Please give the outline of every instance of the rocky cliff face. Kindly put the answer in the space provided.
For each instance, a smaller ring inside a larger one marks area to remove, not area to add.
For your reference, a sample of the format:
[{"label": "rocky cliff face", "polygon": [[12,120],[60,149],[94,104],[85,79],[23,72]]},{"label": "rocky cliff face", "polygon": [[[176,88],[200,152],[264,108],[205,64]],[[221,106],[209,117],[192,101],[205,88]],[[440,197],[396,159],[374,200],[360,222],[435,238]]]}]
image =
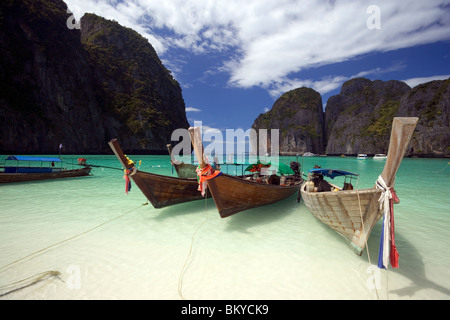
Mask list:
[{"label": "rocky cliff face", "polygon": [[450,79],[442,81],[434,81],[419,85],[415,87],[409,92],[402,97],[397,115],[400,116],[415,116],[419,118],[419,122],[417,126],[411,142],[409,154],[419,156],[444,157],[450,157]]},{"label": "rocky cliff face", "polygon": [[0,49],[1,53],[0,66],[0,120],[2,124],[0,128],[0,151],[26,153],[57,151],[61,141],[67,150],[92,151],[102,148],[104,141],[104,135],[100,111],[92,89],[93,83],[86,53],[81,44],[79,30],[69,30],[66,26],[67,13],[65,3],[58,1],[2,1],[0,5]]},{"label": "rocky cliff face", "polygon": [[280,154],[303,153],[307,151],[318,153],[324,152],[329,155],[354,155],[358,153],[387,153],[393,116],[413,116],[419,118],[419,122],[413,135],[407,155],[412,156],[437,157],[450,157],[450,124],[449,120],[450,104],[450,79],[443,81],[434,81],[419,85],[412,89],[406,84],[400,81],[373,81],[363,78],[355,78],[344,83],[339,94],[329,98],[323,115],[320,95],[312,89],[300,88],[286,93],[277,100],[270,111],[259,116],[253,124],[253,128],[280,128]]},{"label": "rocky cliff face", "polygon": [[331,97],[328,101],[325,112],[325,133],[327,142],[326,151],[327,154],[350,154],[365,153],[369,154],[380,153],[387,153],[392,119],[398,112],[400,105],[400,100],[404,94],[410,91],[410,87],[404,83],[399,81],[372,81],[362,78],[358,78],[347,81],[343,85],[339,95]]},{"label": "rocky cliff face", "polygon": [[128,148],[135,150],[165,150],[165,146],[170,140],[171,133],[178,128],[188,128],[188,123],[186,118],[184,102],[179,84],[162,64],[153,47],[141,36],[133,30],[121,26],[116,22],[105,19],[92,14],[87,14],[81,18],[81,40],[90,58],[90,63],[94,71],[94,78],[101,108],[106,113],[105,126],[107,136],[121,137],[121,143]]},{"label": "rocky cliff face", "polygon": [[161,63],[150,44],[136,33],[115,23],[89,14],[83,18],[81,30],[67,28],[67,21],[71,14],[67,12],[67,5],[60,0],[5,0],[0,3],[0,119],[0,153],[57,153],[59,143],[63,143],[65,153],[99,153],[110,152],[107,142],[114,136],[125,142],[124,148],[128,150],[164,150],[173,128],[188,126],[180,87]]},{"label": "rocky cliff face", "polygon": [[294,155],[298,153],[302,154],[306,152],[323,153],[324,149],[322,98],[319,93],[312,89],[303,87],[288,92],[282,95],[274,104],[271,110],[258,116],[252,127],[258,131],[258,129],[279,129],[279,149],[281,155]]},{"label": "rocky cliff face", "polygon": [[412,89],[404,83],[399,81],[372,81],[362,78],[350,80],[343,84],[340,94],[332,97],[328,100],[325,113],[325,129],[327,142],[326,153],[335,155],[365,153],[369,154],[380,153],[387,153],[393,116],[411,116],[418,117],[419,121],[412,139],[407,156],[450,157],[450,130],[449,125],[450,91],[449,86],[450,80],[440,81],[434,81],[419,85]]}]

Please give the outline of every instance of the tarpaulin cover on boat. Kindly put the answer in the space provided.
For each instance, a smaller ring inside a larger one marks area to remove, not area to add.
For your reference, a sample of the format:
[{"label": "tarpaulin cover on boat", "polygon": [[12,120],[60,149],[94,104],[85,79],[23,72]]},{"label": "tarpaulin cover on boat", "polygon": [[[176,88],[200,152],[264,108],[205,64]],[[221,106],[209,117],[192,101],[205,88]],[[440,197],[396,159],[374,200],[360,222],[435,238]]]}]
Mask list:
[{"label": "tarpaulin cover on boat", "polygon": [[358,176],[358,174],[357,174],[342,170],[330,169],[324,169],[321,168],[317,169],[312,169],[308,171],[312,174],[320,174],[322,175],[330,178],[333,179],[337,176],[342,176],[349,175]]},{"label": "tarpaulin cover on boat", "polygon": [[23,156],[10,156],[5,159],[7,160],[28,161],[54,162],[61,162],[61,160],[60,158],[52,157],[41,157]]}]

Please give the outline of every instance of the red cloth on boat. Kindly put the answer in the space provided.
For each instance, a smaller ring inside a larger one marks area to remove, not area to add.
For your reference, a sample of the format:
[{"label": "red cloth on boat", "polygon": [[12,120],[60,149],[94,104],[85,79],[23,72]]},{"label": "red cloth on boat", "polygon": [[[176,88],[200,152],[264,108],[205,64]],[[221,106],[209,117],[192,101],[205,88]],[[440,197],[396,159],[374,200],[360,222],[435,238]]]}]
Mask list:
[{"label": "red cloth on boat", "polygon": [[221,171],[213,169],[210,164],[208,164],[203,168],[198,167],[196,170],[198,177],[198,181],[199,185],[198,190],[201,191],[202,196],[204,196],[207,188],[207,184],[206,180],[208,180],[214,178],[220,174],[221,174]]},{"label": "red cloth on boat", "polygon": [[396,247],[395,242],[395,236],[394,215],[394,210],[393,206],[394,202],[399,204],[399,200],[393,188],[390,188],[391,193],[392,195],[392,199],[390,199],[390,215],[391,237],[391,242],[390,259],[390,263],[393,268],[399,268],[399,254]]}]

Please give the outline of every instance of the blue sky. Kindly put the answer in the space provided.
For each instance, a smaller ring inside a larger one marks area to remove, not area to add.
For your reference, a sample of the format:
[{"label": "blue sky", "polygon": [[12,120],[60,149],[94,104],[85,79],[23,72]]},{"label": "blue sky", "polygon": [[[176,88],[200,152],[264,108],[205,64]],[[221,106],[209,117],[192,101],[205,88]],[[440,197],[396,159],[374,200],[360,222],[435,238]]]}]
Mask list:
[{"label": "blue sky", "polygon": [[362,76],[372,80],[403,80],[411,86],[436,79],[450,78],[450,0],[392,0],[388,1],[312,0],[155,0],[64,0],[77,19],[87,12],[118,21],[122,25],[132,28],[149,40],[164,64],[171,71],[182,87],[188,119],[192,125],[197,121],[203,121],[203,128],[234,129],[248,129],[259,114],[269,110],[277,99],[285,92],[303,86],[313,88],[321,94],[325,109],[327,98],[338,93],[343,83],[351,78]]}]

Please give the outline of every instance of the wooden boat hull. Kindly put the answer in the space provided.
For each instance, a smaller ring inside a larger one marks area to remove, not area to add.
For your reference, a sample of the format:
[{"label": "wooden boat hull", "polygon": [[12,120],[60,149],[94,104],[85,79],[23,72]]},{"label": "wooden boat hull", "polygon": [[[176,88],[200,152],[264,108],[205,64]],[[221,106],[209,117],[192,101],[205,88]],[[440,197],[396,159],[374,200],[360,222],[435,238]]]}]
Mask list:
[{"label": "wooden boat hull", "polygon": [[68,178],[75,177],[86,176],[90,174],[91,168],[86,166],[85,168],[70,170],[64,170],[57,172],[35,173],[0,173],[0,183],[22,182],[31,181],[46,180],[51,179]]},{"label": "wooden boat hull", "polygon": [[[329,226],[343,236],[348,239],[355,249],[356,253],[361,254],[371,233],[373,227],[383,214],[379,201],[382,191],[377,188],[358,190],[346,190],[323,192],[310,192],[307,188],[307,183],[304,183],[301,188],[301,195],[306,205],[313,215],[325,224]],[[388,155],[384,168],[377,182],[378,186],[381,179],[387,187],[387,189],[393,188],[396,174],[412,136],[414,130],[419,118],[411,117],[395,117],[393,120]],[[385,208],[382,210],[390,210]]]},{"label": "wooden boat hull", "polygon": [[299,185],[282,186],[280,185],[267,184],[246,180],[242,178],[221,173],[223,174],[207,181],[209,190],[215,202],[217,208],[221,217],[224,218],[237,213],[241,211],[270,204],[275,203],[290,196],[299,191]]},{"label": "wooden boat hull", "polygon": [[310,192],[306,191],[306,182],[301,186],[301,194],[305,204],[313,215],[322,222],[327,225],[348,240],[354,248],[356,253],[360,255],[364,249],[367,241],[374,226],[384,213],[380,210],[378,200],[381,194],[380,190],[375,188],[359,190],[347,190],[324,192]]},{"label": "wooden boat hull", "polygon": [[198,184],[197,179],[183,178],[164,176],[141,171],[137,171],[131,178],[141,191],[152,204],[156,208],[160,208],[191,201],[198,200],[203,198],[198,189]]},{"label": "wooden boat hull", "polygon": [[135,169],[133,173],[129,176],[155,208],[160,208],[191,201],[198,200],[203,198],[198,188],[198,183],[196,178],[185,178],[166,176],[137,170],[134,165],[134,163],[129,161],[123,152],[117,139],[112,139],[109,144],[114,153],[124,168],[129,169]]}]

